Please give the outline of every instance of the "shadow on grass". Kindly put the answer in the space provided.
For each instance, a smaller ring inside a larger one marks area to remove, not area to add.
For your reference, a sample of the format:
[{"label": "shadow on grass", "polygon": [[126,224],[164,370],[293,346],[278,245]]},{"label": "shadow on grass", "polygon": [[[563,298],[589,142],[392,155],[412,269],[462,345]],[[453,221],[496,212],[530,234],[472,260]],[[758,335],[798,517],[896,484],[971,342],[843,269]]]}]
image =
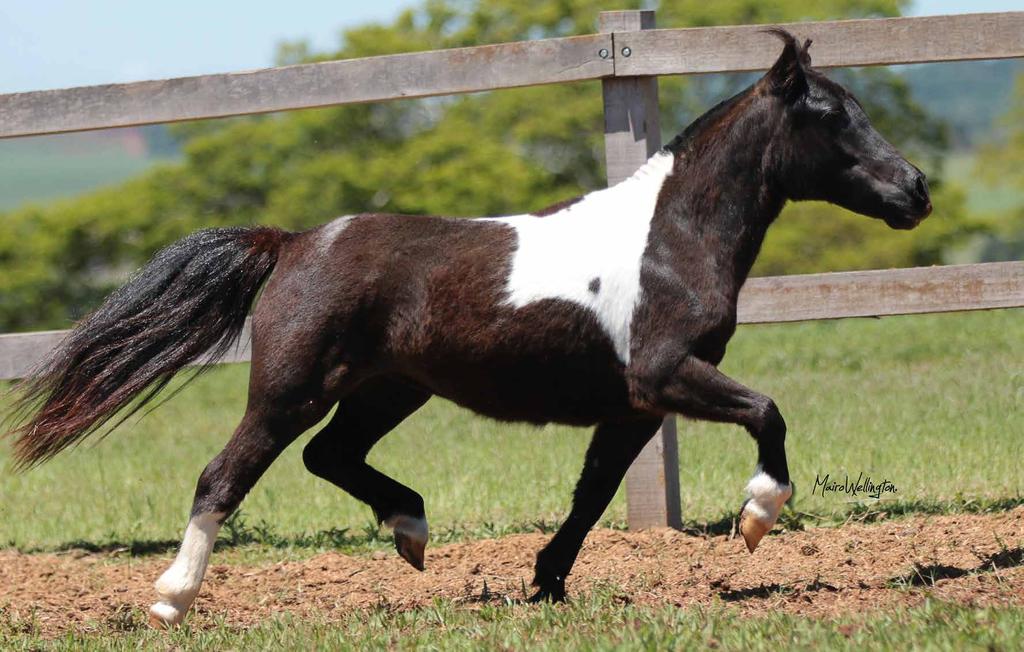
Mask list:
[{"label": "shadow on grass", "polygon": [[987,556],[981,559],[981,563],[976,568],[963,568],[939,564],[923,565],[916,563],[909,573],[888,579],[887,585],[891,587],[931,587],[941,580],[958,578],[996,571],[1002,569],[1024,566],[1024,548],[1005,548],[996,553]]},{"label": "shadow on grass", "polygon": [[[335,550],[348,553],[389,548],[392,544],[391,534],[370,522],[357,532],[345,527],[300,534],[281,534],[267,521],[249,524],[240,509],[226,521],[216,544],[217,550],[256,546],[280,549]],[[927,501],[883,502],[855,505],[842,514],[824,516],[788,509],[779,516],[778,527],[790,531],[804,530],[806,523],[841,525],[847,522],[872,523],[893,518],[918,515],[1001,512],[1024,506],[1024,495],[1000,499],[961,499],[949,501]],[[124,540],[112,539],[100,542],[75,540],[51,546],[20,549],[25,553],[83,551],[91,553],[117,554],[126,553],[132,556],[161,555],[173,553],[180,543],[177,539],[144,539]],[[515,534],[533,533],[552,534],[560,527],[557,521],[539,520],[535,521],[506,524],[485,523],[437,530],[431,534],[431,543],[440,544],[500,537]],[[726,536],[736,533],[736,515],[728,515],[711,521],[686,521],[680,531],[693,536]],[[603,523],[603,527],[627,530],[625,523]],[[1015,551],[1007,551],[1011,559]]]},{"label": "shadow on grass", "polygon": [[[366,524],[360,532],[346,528],[337,528],[309,533],[283,535],[274,529],[273,525],[264,520],[251,525],[240,509],[225,521],[215,545],[215,552],[250,546],[279,549],[299,549],[321,551],[359,552],[390,548],[394,544],[391,533],[372,523]],[[21,549],[25,553],[58,553],[76,551],[98,554],[127,554],[131,556],[162,555],[176,552],[181,540],[175,539],[140,539],[126,540],[111,539],[101,542],[74,540],[53,546]],[[472,528],[454,527],[431,533],[431,543],[438,544],[535,532],[551,534],[558,528],[556,522],[539,520],[528,523],[505,525],[483,523]]]},{"label": "shadow on grass", "polygon": [[775,583],[767,585],[763,584],[757,587],[748,587],[740,589],[733,589],[723,590],[718,593],[719,598],[726,602],[737,602],[749,599],[764,599],[776,596],[798,593],[807,593],[823,591],[836,592],[838,588],[823,581],[819,578],[815,578],[815,580],[803,586],[797,586],[786,584],[779,584]]}]

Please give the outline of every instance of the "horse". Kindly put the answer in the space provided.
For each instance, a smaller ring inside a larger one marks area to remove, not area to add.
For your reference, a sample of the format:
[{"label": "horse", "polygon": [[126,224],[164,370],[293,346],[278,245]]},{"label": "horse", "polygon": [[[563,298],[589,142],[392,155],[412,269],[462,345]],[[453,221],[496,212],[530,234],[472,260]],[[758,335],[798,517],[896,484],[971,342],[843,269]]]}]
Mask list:
[{"label": "horse", "polygon": [[632,462],[668,414],[743,425],[757,444],[757,463],[739,513],[739,530],[751,553],[774,524],[793,491],[785,453],[786,423],[774,400],[735,381],[717,369],[736,327],[737,299],[768,229],[788,200],[825,200],[903,230],[917,226],[932,211],[926,177],[875,130],[854,95],[810,66],[809,44],[776,27],[783,50],[764,77],[695,120],[625,181],[531,214],[475,219],[369,213],[346,216],[301,233],[262,226],[199,230],[164,249],[77,325],[37,371],[21,383],[12,454],[16,471],[44,462],[120,415],[114,426],[153,399],[186,364],[210,365],[237,340],[251,308],[251,367],[246,412],[225,447],[200,474],[180,550],[155,585],[157,600],[149,610],[153,625],[179,625],[198,593],[219,528],[282,451],[337,406],[336,413],[302,451],[306,469],[371,506],[378,523],[392,528],[397,554],[422,571],[429,528],[420,494],[368,465],[365,456],[374,444],[436,394],[494,420],[596,426],[567,518],[535,560],[532,601],[563,601],[566,579],[587,534],[602,514]]}]

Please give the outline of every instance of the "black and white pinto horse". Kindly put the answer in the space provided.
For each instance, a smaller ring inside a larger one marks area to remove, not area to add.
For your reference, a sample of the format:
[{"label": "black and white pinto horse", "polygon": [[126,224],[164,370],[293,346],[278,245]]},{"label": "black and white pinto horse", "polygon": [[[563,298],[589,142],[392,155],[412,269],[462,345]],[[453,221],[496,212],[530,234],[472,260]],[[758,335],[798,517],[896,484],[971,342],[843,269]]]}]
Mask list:
[{"label": "black and white pinto horse", "polygon": [[14,454],[19,469],[43,462],[111,420],[148,403],[187,362],[212,360],[232,345],[261,286],[262,295],[253,310],[251,378],[246,412],[228,444],[201,473],[180,552],[155,585],[159,600],[149,609],[155,625],[180,624],[198,593],[219,527],[280,453],[338,404],[336,414],[303,451],[307,469],[370,505],[379,521],[393,528],[397,551],[421,570],[428,531],[422,496],[365,463],[371,446],[435,395],[499,420],[596,426],[569,517],[535,561],[536,600],[563,600],[566,579],[587,533],[601,515],[631,463],[667,414],[743,425],[758,443],[758,463],[740,514],[740,530],[750,551],[772,527],[792,491],[784,447],[786,427],[776,403],[717,370],[736,325],[736,300],[769,227],[787,200],[826,200],[905,230],[916,226],[932,210],[924,175],[874,130],[853,95],[811,68],[806,46],[781,29],[772,31],[784,41],[783,53],[763,79],[703,115],[624,182],[528,215],[480,219],[364,214],[344,217],[300,234],[266,227],[205,229],[169,246],[78,325],[37,374],[23,383]]}]

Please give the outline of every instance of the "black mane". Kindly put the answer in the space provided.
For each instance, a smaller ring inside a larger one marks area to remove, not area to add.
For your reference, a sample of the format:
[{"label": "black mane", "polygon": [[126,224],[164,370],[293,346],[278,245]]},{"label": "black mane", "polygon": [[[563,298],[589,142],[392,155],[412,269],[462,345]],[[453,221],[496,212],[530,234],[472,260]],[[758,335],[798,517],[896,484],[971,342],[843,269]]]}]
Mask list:
[{"label": "black mane", "polygon": [[690,144],[694,142],[697,136],[710,126],[717,123],[720,118],[728,113],[753,87],[751,86],[731,97],[722,101],[697,118],[661,149],[673,154],[677,154],[689,148]]}]

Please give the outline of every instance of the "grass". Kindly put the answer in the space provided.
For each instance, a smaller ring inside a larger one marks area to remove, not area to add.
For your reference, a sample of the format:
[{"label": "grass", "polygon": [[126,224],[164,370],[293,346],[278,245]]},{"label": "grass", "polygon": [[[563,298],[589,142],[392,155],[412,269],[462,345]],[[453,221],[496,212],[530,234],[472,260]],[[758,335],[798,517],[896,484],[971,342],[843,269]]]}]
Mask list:
[{"label": "grass", "polygon": [[814,619],[780,613],[752,618],[719,604],[707,609],[633,606],[611,586],[565,605],[486,604],[472,610],[444,601],[413,611],[396,611],[384,606],[331,623],[314,619],[283,616],[247,629],[227,626],[198,630],[187,626],[168,633],[145,630],[143,614],[131,611],[114,620],[96,624],[93,634],[69,634],[58,640],[44,640],[35,631],[34,622],[0,615],[0,647],[6,650],[84,649],[95,650],[180,649],[198,650],[253,649],[309,650],[420,649],[580,650],[631,649],[651,650],[713,648],[724,650],[911,650],[1016,650],[1024,636],[1024,610],[1012,607],[973,608],[928,599],[921,605],[835,619]]},{"label": "grass", "polygon": [[[727,372],[776,398],[789,422],[788,453],[798,492],[796,510],[825,522],[843,519],[852,512],[983,508],[994,502],[1019,502],[1024,490],[1018,462],[1024,455],[1024,419],[1019,418],[1024,392],[1024,371],[1019,352],[1024,336],[1024,312],[1018,310],[740,328],[723,366]],[[243,364],[215,369],[150,415],[127,424],[104,441],[85,445],[25,475],[0,474],[0,544],[30,550],[85,545],[127,545],[138,551],[170,549],[181,535],[198,473],[223,444],[243,412],[247,369]],[[433,532],[448,540],[552,527],[566,514],[590,432],[581,429],[500,424],[473,416],[445,401],[433,400],[374,449],[370,459],[377,467],[423,493]],[[280,550],[376,546],[370,509],[303,470],[300,452],[309,432],[274,465],[244,503],[239,538]],[[756,458],[753,442],[739,427],[683,421],[680,425],[680,467],[684,518],[696,524],[719,523],[735,514]],[[898,490],[883,501],[812,492],[817,477],[855,477],[862,472],[877,482],[888,479]],[[606,524],[622,523],[626,511],[621,490],[603,519]],[[0,463],[6,462],[8,447],[0,447]]]},{"label": "grass", "polygon": [[[1019,462],[1024,455],[1024,366],[1019,352],[1024,336],[1023,310],[740,328],[723,366],[727,372],[776,398],[789,422],[788,451],[799,492],[795,510],[785,516],[784,526],[884,518],[911,513],[1001,510],[1024,504]],[[51,641],[40,634],[31,616],[0,603],[0,649],[422,649],[662,649],[708,647],[729,650],[796,649],[1019,649],[1024,638],[1024,608],[981,608],[928,600],[916,607],[872,610],[836,618],[813,618],[774,612],[752,618],[721,602],[710,608],[636,605],[614,586],[603,586],[562,606],[529,607],[518,603],[466,605],[443,601],[407,612],[384,605],[331,622],[315,617],[282,616],[247,628],[219,624],[160,633],[147,630],[140,607]],[[128,564],[136,554],[169,554],[178,543],[198,473],[223,444],[244,409],[246,366],[218,367],[147,417],[132,421],[105,441],[81,447],[26,475],[0,474],[0,544],[31,550],[127,547],[130,553],[106,561]],[[589,434],[580,429],[499,424],[473,416],[443,401],[434,400],[375,448],[370,461],[424,494],[435,542],[555,527],[567,509]],[[303,557],[326,548],[363,554],[392,545],[373,525],[369,509],[303,471],[300,452],[309,432],[274,465],[221,534],[217,564]],[[738,427],[688,422],[679,424],[683,513],[690,526],[718,531],[729,527],[755,460],[753,441]],[[811,491],[817,477],[862,473],[894,483],[898,491],[881,501]],[[621,491],[604,517],[605,524],[622,524],[625,506]],[[893,591],[929,591],[915,575]]]}]

